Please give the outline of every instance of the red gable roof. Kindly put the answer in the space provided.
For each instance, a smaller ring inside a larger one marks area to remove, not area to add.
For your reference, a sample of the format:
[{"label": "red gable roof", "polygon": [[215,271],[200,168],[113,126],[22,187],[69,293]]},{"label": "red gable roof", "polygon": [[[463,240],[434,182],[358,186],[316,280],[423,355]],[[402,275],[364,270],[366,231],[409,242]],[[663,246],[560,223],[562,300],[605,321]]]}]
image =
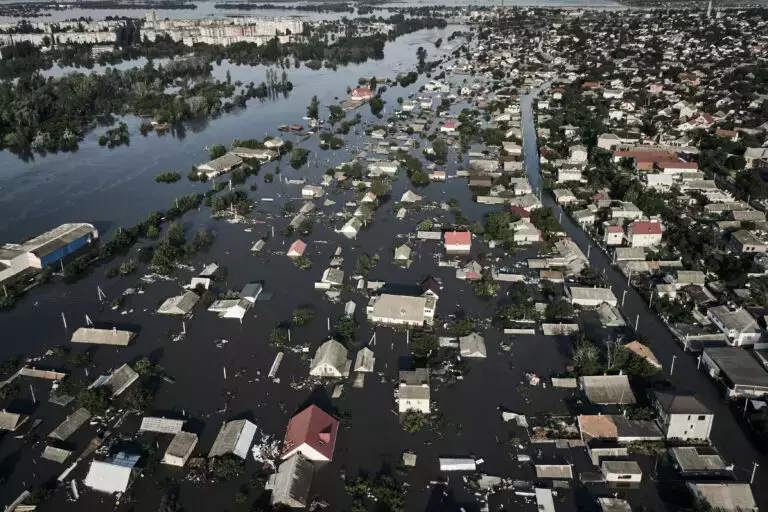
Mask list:
[{"label": "red gable roof", "polygon": [[444,239],[445,245],[471,245],[471,233],[467,231],[463,232],[445,232]]},{"label": "red gable roof", "polygon": [[293,253],[300,255],[299,256],[303,254],[307,246],[306,243],[299,239],[294,242],[290,247],[287,253],[289,255]]},{"label": "red gable roof", "polygon": [[510,207],[510,212],[519,214],[521,218],[530,218],[530,212],[529,212],[522,207],[517,205],[514,205]]},{"label": "red gable roof", "polygon": [[641,221],[636,221],[631,224],[631,230],[633,235],[639,235],[662,234],[661,224],[657,222]]},{"label": "red gable roof", "polygon": [[612,225],[607,227],[607,232],[612,233],[623,233],[623,229],[622,226],[614,225]]},{"label": "red gable roof", "polygon": [[283,455],[302,445],[307,445],[329,460],[332,460],[338,429],[338,421],[315,405],[311,405],[296,415],[289,421],[283,445]]},{"label": "red gable roof", "polygon": [[451,129],[452,128],[456,128],[456,122],[450,121],[443,123],[443,127]]},{"label": "red gable roof", "polygon": [[668,168],[691,169],[698,169],[698,164],[695,162],[668,161],[667,161],[663,162],[660,162],[657,164],[659,168],[664,169]]}]

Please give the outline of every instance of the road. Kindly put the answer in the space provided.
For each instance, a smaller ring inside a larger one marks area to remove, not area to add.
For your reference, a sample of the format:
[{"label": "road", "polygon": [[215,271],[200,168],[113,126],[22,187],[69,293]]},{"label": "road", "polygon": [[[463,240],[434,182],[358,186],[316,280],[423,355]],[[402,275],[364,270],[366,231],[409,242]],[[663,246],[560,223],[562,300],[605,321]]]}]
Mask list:
[{"label": "road", "polygon": [[[758,452],[731,411],[728,403],[721,395],[715,384],[703,370],[697,370],[697,359],[691,353],[685,353],[659,317],[648,309],[646,300],[627,284],[627,278],[613,267],[609,258],[594,244],[586,233],[566,215],[549,194],[541,193],[543,205],[553,208],[556,218],[562,214],[561,223],[566,233],[586,253],[589,245],[596,246],[590,253],[590,262],[593,267],[605,270],[605,275],[615,294],[619,297],[627,290],[626,298],[622,310],[633,325],[639,314],[638,332],[650,341],[652,349],[663,366],[665,377],[679,390],[695,393],[698,399],[716,415],[710,439],[726,460],[736,466],[735,472],[739,481],[749,481],[754,463],[760,464],[754,483],[764,478],[768,469],[768,457]],[[543,181],[540,171],[537,138],[532,109],[533,95],[527,94],[521,98],[521,114],[525,163],[529,180],[534,190],[541,189]],[[752,485],[758,508],[768,510],[768,486]],[[676,356],[674,374],[669,375],[672,359]]]}]

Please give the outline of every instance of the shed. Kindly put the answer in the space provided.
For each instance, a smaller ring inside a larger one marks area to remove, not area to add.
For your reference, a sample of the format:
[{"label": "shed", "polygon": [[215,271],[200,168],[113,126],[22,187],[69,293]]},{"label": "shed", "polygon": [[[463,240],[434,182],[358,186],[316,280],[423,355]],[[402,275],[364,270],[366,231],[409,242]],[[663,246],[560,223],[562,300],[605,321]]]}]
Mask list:
[{"label": "shed", "polygon": [[618,498],[606,497],[598,497],[598,503],[602,512],[632,512],[632,509],[630,505],[626,500]]},{"label": "shed", "polygon": [[162,463],[179,467],[183,467],[188,459],[191,455],[198,441],[197,435],[188,432],[180,431],[175,435],[166,451],[162,460]]},{"label": "shed", "polygon": [[535,488],[535,494],[537,509],[540,512],[554,512],[556,511],[553,498],[552,490],[544,488]]},{"label": "shed", "polygon": [[154,417],[148,416],[143,418],[139,431],[142,432],[152,432],[168,434],[176,434],[180,432],[186,420],[178,419],[173,419],[161,417]]},{"label": "shed", "polygon": [[299,239],[292,243],[290,247],[287,252],[287,256],[290,258],[294,258],[299,257],[303,255],[306,249],[307,245],[306,243]]},{"label": "shed", "polygon": [[197,294],[191,291],[188,291],[181,295],[168,298],[156,311],[160,314],[177,315],[185,315],[189,314],[200,298]]},{"label": "shed", "polygon": [[412,251],[411,247],[406,244],[404,244],[395,248],[394,255],[394,261],[405,261],[409,260],[411,255]]},{"label": "shed", "polygon": [[247,420],[234,420],[223,424],[208,455],[209,458],[223,455],[232,454],[244,459],[246,459],[249,448],[257,430],[256,425]]},{"label": "shed", "polygon": [[551,464],[535,464],[536,477],[542,479],[548,479],[569,480],[573,478],[572,465],[567,463],[553,463]]},{"label": "shed", "polygon": [[652,366],[658,369],[662,368],[661,364],[653,353],[650,348],[636,340],[625,345],[625,348],[635,355],[644,359]]},{"label": "shed", "polygon": [[91,415],[89,411],[84,408],[80,408],[72,413],[49,434],[48,437],[63,441],[70,437],[73,433],[90,419]]},{"label": "shed", "polygon": [[46,446],[41,456],[44,459],[59,463],[62,463],[71,455],[71,451],[51,446]]},{"label": "shed", "polygon": [[257,253],[262,251],[266,244],[266,240],[260,239],[259,240],[255,242],[253,246],[251,247],[251,251]]},{"label": "shed", "polygon": [[256,302],[259,296],[263,290],[263,284],[256,282],[248,283],[244,286],[239,295],[241,299],[243,299],[253,304]]},{"label": "shed", "polygon": [[681,446],[669,448],[670,458],[683,477],[695,477],[704,476],[711,477],[715,476],[720,477],[728,477],[732,475],[734,466],[727,464],[714,447],[706,446]]},{"label": "shed", "polygon": [[471,458],[449,458],[439,457],[439,463],[440,471],[476,471],[477,467],[475,459]]}]

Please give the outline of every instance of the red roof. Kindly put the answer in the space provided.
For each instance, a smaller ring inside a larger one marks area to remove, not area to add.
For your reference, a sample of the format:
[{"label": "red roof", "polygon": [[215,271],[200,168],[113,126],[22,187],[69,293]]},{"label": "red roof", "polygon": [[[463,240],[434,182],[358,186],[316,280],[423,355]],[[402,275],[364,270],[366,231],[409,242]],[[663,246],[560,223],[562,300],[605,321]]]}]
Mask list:
[{"label": "red roof", "polygon": [[372,90],[369,88],[354,88],[351,93],[352,96],[355,97],[372,96]]},{"label": "red roof", "polygon": [[612,233],[623,233],[623,229],[622,226],[614,225],[612,225],[607,227],[607,232]]},{"label": "red roof", "polygon": [[633,235],[639,235],[662,234],[661,224],[657,222],[641,221],[636,221],[631,224],[631,231]]},{"label": "red roof", "polygon": [[467,231],[463,232],[446,232],[444,235],[444,242],[446,246],[451,245],[459,245],[466,246],[471,245],[471,233]]},{"label": "red roof", "polygon": [[593,88],[597,88],[600,86],[599,82],[587,81],[583,83],[583,87]]},{"label": "red roof", "polygon": [[292,417],[288,424],[283,445],[283,456],[304,445],[316,451],[327,460],[332,460],[338,429],[338,421],[315,405],[314,404]]},{"label": "red roof", "polygon": [[526,210],[522,207],[517,205],[514,205],[510,207],[510,212],[519,214],[521,218],[530,218],[530,212]]},{"label": "red roof", "polygon": [[290,247],[287,254],[290,256],[296,254],[294,255],[302,256],[307,246],[306,243],[299,239],[294,242]]},{"label": "red roof", "polygon": [[450,122],[446,122],[442,125],[446,128],[450,128],[448,129],[455,128],[456,128],[456,122],[448,121]]},{"label": "red roof", "polygon": [[657,165],[662,169],[670,168],[691,169],[698,169],[698,164],[695,162],[684,162],[676,161],[678,162],[670,161],[660,162]]}]

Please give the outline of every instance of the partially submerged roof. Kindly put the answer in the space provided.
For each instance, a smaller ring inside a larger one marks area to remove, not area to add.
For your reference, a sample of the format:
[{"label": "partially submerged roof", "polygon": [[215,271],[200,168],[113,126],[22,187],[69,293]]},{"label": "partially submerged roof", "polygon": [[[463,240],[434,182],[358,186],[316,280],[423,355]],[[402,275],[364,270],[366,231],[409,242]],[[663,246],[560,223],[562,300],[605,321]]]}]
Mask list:
[{"label": "partially submerged roof", "polygon": [[601,463],[601,468],[604,473],[623,474],[642,474],[642,471],[639,465],[636,461],[628,460],[606,460]]},{"label": "partially submerged roof", "polygon": [[127,346],[136,335],[133,331],[119,330],[115,328],[111,329],[105,329],[89,327],[81,327],[72,334],[71,342],[76,343],[101,344],[112,345]]},{"label": "partially submerged roof", "polygon": [[303,453],[307,449],[317,453],[324,459],[331,460],[333,456],[339,423],[337,420],[315,405],[312,405],[292,417],[288,424],[283,445],[283,457],[289,455],[297,449]]},{"label": "partially submerged roof", "polygon": [[275,474],[271,476],[267,487],[272,490],[271,504],[284,504],[290,507],[303,508],[308,505],[310,488],[314,472],[314,466],[311,460],[307,459],[301,453],[297,453],[280,464]]},{"label": "partially submerged roof", "polygon": [[535,464],[536,478],[557,479],[573,479],[572,464],[564,463],[555,463],[553,464]]},{"label": "partially submerged roof", "polygon": [[659,369],[662,367],[660,363],[650,348],[636,340],[625,345],[625,348],[637,356],[644,359],[652,366]]},{"label": "partially submerged roof", "polygon": [[59,463],[63,463],[69,456],[72,452],[71,451],[51,446],[46,446],[41,456],[44,459]]},{"label": "partially submerged roof", "polygon": [[79,428],[90,419],[91,415],[89,411],[84,408],[80,408],[71,414],[50,433],[48,437],[64,441],[69,437]]},{"label": "partially submerged roof", "polygon": [[668,449],[673,460],[683,473],[706,473],[719,474],[729,472],[730,468],[725,461],[713,447],[705,446],[681,446]]},{"label": "partially submerged roof", "polygon": [[362,349],[358,351],[355,361],[353,370],[357,372],[372,372],[374,368],[375,361],[374,352],[367,347],[363,347]]},{"label": "partially submerged roof", "polygon": [[143,417],[139,432],[153,432],[171,434],[176,434],[180,432],[186,420],[178,419],[173,419],[161,417],[148,417]]},{"label": "partially submerged roof", "polygon": [[580,377],[579,380],[581,387],[587,397],[592,403],[599,404],[634,404],[636,400],[626,375],[604,375],[602,376],[590,376]]},{"label": "partially submerged roof", "polygon": [[233,454],[245,459],[252,440],[256,432],[256,425],[247,420],[235,420],[223,424],[219,432],[209,453],[209,458],[229,454]]},{"label": "partially submerged roof", "polygon": [[189,432],[179,431],[176,434],[169,445],[165,453],[165,457],[176,457],[181,459],[185,459],[195,447],[198,441],[197,435]]},{"label": "partially submerged roof", "polygon": [[487,356],[486,347],[483,336],[473,332],[468,335],[459,338],[460,355],[463,357],[486,358]]},{"label": "partially submerged roof", "polygon": [[200,298],[197,294],[191,291],[188,291],[181,295],[168,298],[157,310],[159,314],[182,315],[189,314]]},{"label": "partially submerged roof", "polygon": [[14,431],[28,418],[24,415],[5,411],[0,411],[0,430]]},{"label": "partially submerged roof", "polygon": [[639,439],[644,440],[663,439],[663,435],[656,424],[652,421],[628,419],[621,415],[609,415],[582,415],[578,416],[577,420],[582,437],[586,441],[593,439],[620,440],[635,440]]},{"label": "partially submerged roof", "polygon": [[124,364],[104,379],[97,379],[90,387],[94,388],[103,386],[109,389],[112,393],[113,397],[118,396],[124,392],[129,386],[139,378],[139,374],[127,364]]},{"label": "partially submerged roof", "polygon": [[632,512],[632,508],[626,500],[618,498],[602,497],[597,499],[602,512]]},{"label": "partially submerged roof", "polygon": [[750,485],[746,483],[725,482],[721,483],[687,482],[688,487],[691,489],[695,496],[704,501],[714,510],[722,511],[745,512],[758,511]]},{"label": "partially submerged roof", "polygon": [[121,465],[98,461],[93,461],[84,482],[86,486],[98,491],[112,494],[125,492],[130,485],[133,474],[133,468]]}]

